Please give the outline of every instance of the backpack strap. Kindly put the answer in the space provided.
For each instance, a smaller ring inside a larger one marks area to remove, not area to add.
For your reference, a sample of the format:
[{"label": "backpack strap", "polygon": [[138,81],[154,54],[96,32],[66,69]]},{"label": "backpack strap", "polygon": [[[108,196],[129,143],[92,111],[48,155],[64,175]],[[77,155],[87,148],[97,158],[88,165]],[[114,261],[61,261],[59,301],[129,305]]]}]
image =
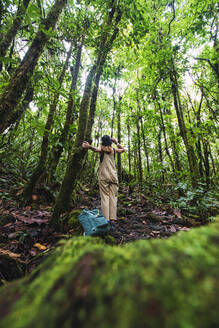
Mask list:
[{"label": "backpack strap", "polygon": [[100,162],[102,163],[104,156],[104,151],[102,149],[100,156]]},{"label": "backpack strap", "polygon": [[[102,150],[100,154],[100,162],[102,163],[104,156],[104,151]],[[115,160],[115,155],[116,153],[115,148],[113,148],[114,158]]]}]

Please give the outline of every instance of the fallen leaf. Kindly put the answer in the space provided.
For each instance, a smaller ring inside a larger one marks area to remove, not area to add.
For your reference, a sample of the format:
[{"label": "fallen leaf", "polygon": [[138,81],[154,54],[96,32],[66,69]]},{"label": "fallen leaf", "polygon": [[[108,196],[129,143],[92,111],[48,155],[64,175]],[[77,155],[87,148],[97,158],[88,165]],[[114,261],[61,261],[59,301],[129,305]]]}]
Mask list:
[{"label": "fallen leaf", "polygon": [[147,224],[146,221],[142,221],[143,224]]},{"label": "fallen leaf", "polygon": [[32,200],[34,200],[34,201],[38,199],[38,196],[34,194],[32,196]]},{"label": "fallen leaf", "polygon": [[160,231],[152,231],[153,234],[160,234]]},{"label": "fallen leaf", "polygon": [[182,219],[182,215],[180,210],[176,209],[173,209],[173,213],[179,218]]},{"label": "fallen leaf", "polygon": [[10,213],[16,218],[14,219],[17,219],[23,222],[31,224],[32,223],[39,223],[37,224],[47,223],[48,221],[48,219],[40,219],[36,218],[24,217],[20,215],[14,213],[14,212]]},{"label": "fallen leaf", "polygon": [[36,243],[32,246],[38,248],[40,250],[45,250],[48,248],[45,246],[40,244],[40,243]]},{"label": "fallen leaf", "polygon": [[31,210],[31,206],[27,206],[26,205],[25,210],[30,211]]},{"label": "fallen leaf", "polygon": [[175,226],[171,225],[170,229],[171,231],[172,232],[176,232],[176,230]]},{"label": "fallen leaf", "polygon": [[18,258],[22,255],[15,253],[14,253],[8,250],[0,249],[0,254],[5,255],[7,255],[12,258]]}]

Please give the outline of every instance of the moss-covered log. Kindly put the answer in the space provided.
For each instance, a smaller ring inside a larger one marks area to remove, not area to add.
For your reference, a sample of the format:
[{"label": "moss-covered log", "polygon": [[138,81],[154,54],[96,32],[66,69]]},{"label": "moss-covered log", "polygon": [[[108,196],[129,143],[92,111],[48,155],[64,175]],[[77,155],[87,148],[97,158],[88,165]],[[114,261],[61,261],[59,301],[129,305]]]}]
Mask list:
[{"label": "moss-covered log", "polygon": [[219,222],[207,226],[194,229],[188,232],[182,232],[167,240],[138,241],[121,247],[104,245],[101,239],[85,237],[74,238],[65,242],[34,272],[29,277],[10,284],[0,289],[0,306],[1,328],[50,327],[102,327],[106,328],[153,327],[183,328],[192,327],[218,327],[219,323],[218,308],[219,282],[219,236]]}]

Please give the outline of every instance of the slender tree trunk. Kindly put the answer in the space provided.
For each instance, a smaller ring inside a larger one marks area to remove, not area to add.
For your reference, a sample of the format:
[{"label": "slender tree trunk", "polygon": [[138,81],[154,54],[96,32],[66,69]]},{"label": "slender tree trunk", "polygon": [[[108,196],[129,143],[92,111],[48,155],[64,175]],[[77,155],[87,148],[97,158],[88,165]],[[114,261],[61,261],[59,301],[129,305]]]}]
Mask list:
[{"label": "slender tree trunk", "polygon": [[129,171],[129,175],[131,175],[131,146],[130,148],[131,141],[130,128],[130,124],[128,121],[127,125],[128,133],[128,157]]},{"label": "slender tree trunk", "polygon": [[160,104],[158,100],[157,102],[158,106],[161,120],[161,128],[163,132],[164,139],[165,145],[165,150],[170,162],[172,170],[175,176],[175,169],[173,161],[171,156],[170,153],[167,140],[165,124],[164,122],[162,110]]},{"label": "slender tree trunk", "polygon": [[[41,152],[38,164],[34,170],[29,180],[24,189],[23,196],[22,194],[23,197],[26,201],[28,204],[32,199],[32,193],[33,189],[36,185],[40,178],[42,174],[45,170],[45,166],[47,158],[48,153],[49,135],[50,134],[53,123],[54,116],[56,109],[59,97],[59,89],[54,96],[52,104],[51,103],[49,112],[45,126],[43,138],[41,146]],[[64,78],[72,52],[72,49],[73,45],[71,44],[70,48],[67,55],[65,62],[63,66],[62,71],[58,80],[59,82],[59,88],[61,87],[63,82]]]},{"label": "slender tree trunk", "polygon": [[211,159],[212,167],[215,177],[217,173],[216,172],[216,167],[214,159],[212,153],[210,145],[209,146],[209,155]]},{"label": "slender tree trunk", "polygon": [[204,157],[205,174],[206,178],[206,184],[209,185],[210,183],[210,171],[209,154],[209,150],[208,143],[207,141],[203,141]]},{"label": "slender tree trunk", "polygon": [[[39,58],[43,51],[44,47],[50,38],[51,35],[48,30],[51,29],[52,31],[55,27],[57,21],[62,10],[66,4],[68,0],[56,0],[47,17],[44,22],[40,27],[34,39],[32,44],[26,54],[20,65],[11,79],[2,96],[0,100],[0,115],[1,119],[0,126],[0,133],[4,132],[4,127],[8,117],[14,111],[22,96],[26,88],[36,66]],[[46,32],[45,34],[44,29]]]},{"label": "slender tree trunk", "polygon": [[[117,136],[118,142],[120,145],[121,141],[121,111],[120,104],[119,102],[117,109]],[[118,178],[119,182],[120,182],[122,177],[121,166],[121,155],[119,152],[117,155],[117,162]]]},{"label": "slender tree trunk", "polygon": [[64,127],[62,131],[59,139],[58,144],[51,152],[51,159],[49,177],[49,181],[52,181],[60,158],[64,148],[64,144],[65,144],[68,136],[69,128],[73,121],[72,119],[75,106],[75,95],[78,77],[81,61],[81,57],[83,45],[84,36],[83,36],[79,43],[76,58],[76,60],[72,76],[72,81],[70,89],[68,102]]},{"label": "slender tree trunk", "polygon": [[157,137],[158,143],[158,148],[159,158],[161,169],[161,177],[162,177],[161,181],[163,184],[165,179],[164,175],[163,160],[162,148],[161,137],[162,129],[160,125],[159,130]]},{"label": "slender tree trunk", "polygon": [[145,135],[144,130],[143,120],[141,116],[140,121],[141,127],[141,131],[143,142],[144,149],[146,160],[146,165],[149,178],[150,176],[150,169],[149,160],[148,147],[147,147]]},{"label": "slender tree trunk", "polygon": [[180,132],[185,145],[188,160],[189,164],[191,178],[193,186],[194,187],[196,187],[198,182],[199,174],[199,173],[196,156],[193,147],[189,141],[184,120],[183,113],[180,101],[180,98],[178,90],[177,80],[174,69],[170,72],[170,78],[173,97],[174,101],[174,106],[176,111]]},{"label": "slender tree trunk", "polygon": [[174,157],[175,167],[175,168],[177,171],[177,173],[181,172],[181,166],[179,158],[179,156],[176,143],[175,138],[176,138],[174,132],[173,128],[171,124],[172,123],[169,123],[170,133],[170,137],[171,145]]},{"label": "slender tree trunk", "polygon": [[115,77],[113,89],[113,111],[112,115],[111,128],[111,138],[113,137],[114,127],[114,120],[116,109],[116,101],[115,97],[116,89],[116,81],[117,81],[116,77]]},{"label": "slender tree trunk", "polygon": [[[18,31],[25,16],[26,11],[28,6],[30,2],[30,0],[23,0],[21,4],[19,6],[14,20],[11,27],[9,29],[5,35],[4,34],[2,38],[0,41],[0,57],[5,57],[7,51],[12,41],[15,37]],[[1,61],[0,63],[0,72],[2,68],[2,66]]]},{"label": "slender tree trunk", "polygon": [[141,187],[142,186],[143,176],[142,171],[142,167],[141,150],[141,141],[140,130],[140,126],[139,121],[140,123],[140,117],[137,117],[136,123],[137,131],[137,142],[138,158],[138,176],[139,182]]}]

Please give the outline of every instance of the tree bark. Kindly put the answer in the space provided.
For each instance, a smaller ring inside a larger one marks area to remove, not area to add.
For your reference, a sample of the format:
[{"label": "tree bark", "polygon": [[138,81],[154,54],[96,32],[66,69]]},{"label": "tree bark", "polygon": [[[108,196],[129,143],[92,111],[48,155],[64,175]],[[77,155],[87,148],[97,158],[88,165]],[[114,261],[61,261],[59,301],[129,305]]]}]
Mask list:
[{"label": "tree bark", "polygon": [[141,127],[141,131],[143,142],[144,149],[146,160],[147,170],[149,178],[150,176],[150,167],[149,160],[148,147],[147,147],[145,135],[144,130],[143,120],[141,116],[140,121]]},{"label": "tree bark", "polygon": [[[129,175],[131,175],[131,146],[130,148],[131,141],[130,128],[130,124],[128,120],[127,126],[128,132],[128,159],[129,171]],[[127,119],[129,120],[129,118]]]},{"label": "tree bark", "polygon": [[[45,169],[46,162],[48,153],[49,135],[51,131],[53,123],[54,116],[56,109],[59,97],[59,90],[57,90],[55,95],[54,96],[53,101],[50,106],[49,112],[45,126],[43,138],[41,146],[41,151],[39,161],[30,178],[25,187],[22,195],[26,202],[27,203],[31,202],[33,189],[36,185]],[[59,88],[61,88],[68,65],[70,57],[71,57],[73,44],[71,44],[70,48],[67,54],[67,56],[60,75],[58,80],[59,82]]]},{"label": "tree bark", "polygon": [[160,164],[161,170],[161,177],[162,177],[161,181],[163,184],[165,179],[164,174],[163,159],[162,147],[161,138],[162,129],[160,125],[158,135],[157,134],[158,145],[158,151]]},{"label": "tree bark", "polygon": [[[51,221],[52,225],[57,229],[60,229],[59,218],[60,214],[67,210],[70,206],[71,197],[73,190],[77,183],[77,179],[80,175],[84,160],[87,150],[82,148],[81,146],[85,136],[89,138],[91,133],[96,106],[96,102],[99,84],[99,80],[102,73],[104,64],[107,56],[118,33],[117,25],[121,19],[121,13],[119,8],[117,8],[118,13],[115,19],[115,24],[113,32],[111,36],[109,36],[110,29],[113,17],[112,12],[115,13],[115,8],[112,8],[108,15],[106,30],[103,31],[99,47],[99,51],[97,61],[91,70],[87,79],[84,93],[79,112],[78,128],[75,143],[67,167],[64,179],[58,196],[55,205]],[[88,110],[93,79],[95,75],[96,72],[96,84],[93,89],[89,117],[89,123],[88,120]]]},{"label": "tree bark", "polygon": [[68,136],[69,128],[73,121],[72,119],[74,111],[75,105],[75,94],[77,83],[78,77],[81,61],[81,57],[83,45],[83,43],[84,35],[79,42],[76,58],[75,64],[72,76],[72,80],[69,95],[69,99],[68,99],[66,115],[64,127],[62,131],[59,139],[58,144],[51,152],[51,160],[49,172],[49,181],[52,181],[60,158],[64,148],[64,144],[65,144]]},{"label": "tree bark", "polygon": [[0,100],[0,115],[1,119],[0,126],[0,134],[5,130],[5,121],[7,121],[8,116],[12,114],[20,100],[26,88],[36,66],[39,58],[43,51],[44,47],[50,38],[51,37],[50,30],[54,30],[57,21],[63,9],[67,2],[67,0],[56,0],[47,17],[44,22],[40,27],[34,39],[32,44],[26,54],[20,65],[11,79],[2,96]]},{"label": "tree bark", "polygon": [[12,116],[10,116],[7,122],[7,127],[9,127],[15,123],[17,123],[16,124],[18,128],[19,123],[23,113],[26,111],[29,106],[30,103],[33,99],[34,92],[34,88],[32,85],[32,83],[30,83],[27,89],[24,97],[22,101],[19,105],[16,111],[12,113]]},{"label": "tree bark", "polygon": [[165,124],[164,122],[162,110],[160,104],[158,100],[157,102],[158,106],[161,120],[161,128],[163,132],[164,139],[165,145],[165,150],[170,162],[172,170],[175,176],[175,170],[172,158],[170,154],[170,153],[167,140]]},{"label": "tree bark", "polygon": [[188,161],[190,170],[190,174],[192,182],[193,187],[196,187],[198,182],[199,176],[199,171],[198,169],[196,156],[193,147],[190,142],[187,135],[187,132],[183,115],[182,106],[181,108],[180,98],[179,94],[177,81],[176,74],[174,67],[172,67],[172,71],[170,73],[170,78],[172,93],[173,94],[174,106],[176,111],[178,122],[179,127],[182,138],[185,145]]},{"label": "tree bark", "polygon": [[139,123],[141,118],[139,117],[138,116],[136,120],[137,134],[137,138],[138,154],[138,177],[141,188],[142,187],[143,175],[142,170],[142,166],[141,149],[141,140],[140,129],[140,125]]},{"label": "tree bark", "polygon": [[[121,141],[121,113],[120,102],[117,107],[117,136],[118,142],[120,145]],[[117,155],[117,162],[118,178],[118,179],[120,183],[122,177],[121,166],[121,155],[119,152]]]},{"label": "tree bark", "polygon": [[84,157],[88,150],[82,148],[81,145],[84,140],[85,133],[87,122],[88,109],[93,78],[96,70],[96,64],[94,64],[89,73],[86,82],[83,97],[80,105],[78,127],[75,143],[74,144],[71,155],[68,162],[67,167],[65,174],[60,191],[55,204],[53,215],[51,220],[51,224],[57,229],[59,229],[59,218],[60,214],[69,209],[72,192],[76,184],[75,178],[80,173]]}]

